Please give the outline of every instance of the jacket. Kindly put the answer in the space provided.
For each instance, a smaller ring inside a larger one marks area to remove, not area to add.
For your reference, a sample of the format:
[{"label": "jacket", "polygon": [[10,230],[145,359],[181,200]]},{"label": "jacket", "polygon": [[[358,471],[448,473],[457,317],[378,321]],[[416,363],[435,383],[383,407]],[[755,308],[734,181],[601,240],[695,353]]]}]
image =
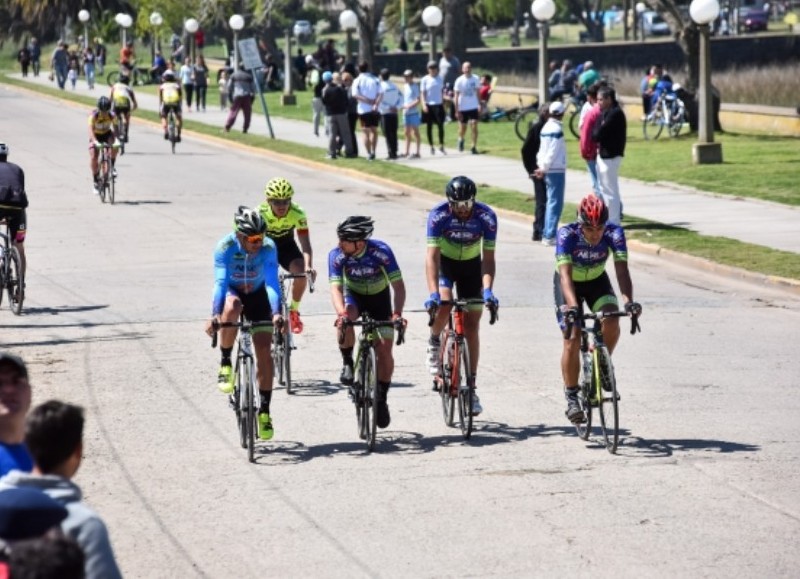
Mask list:
[{"label": "jacket", "polygon": [[551,117],[545,124],[540,133],[541,143],[536,159],[538,165],[541,170],[546,173],[563,173],[566,169],[566,149],[562,124],[561,121]]}]

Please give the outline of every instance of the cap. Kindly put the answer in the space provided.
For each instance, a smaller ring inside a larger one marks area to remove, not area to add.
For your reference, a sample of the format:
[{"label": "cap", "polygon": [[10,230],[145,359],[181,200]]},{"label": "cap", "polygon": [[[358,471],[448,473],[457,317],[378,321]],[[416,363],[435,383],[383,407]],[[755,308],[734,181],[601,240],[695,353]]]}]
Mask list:
[{"label": "cap", "polygon": [[332,81],[333,77],[332,73],[330,71],[326,71],[322,74],[322,78],[323,82],[328,83]]},{"label": "cap", "polygon": [[556,101],[551,103],[548,110],[551,115],[562,115],[566,109],[561,101]]},{"label": "cap", "polygon": [[380,70],[380,75],[383,76],[389,74],[390,72],[388,68],[384,68]]},{"label": "cap", "polygon": [[9,364],[13,366],[21,373],[24,378],[28,378],[28,372],[23,360],[19,357],[13,354],[6,352],[0,352],[0,365],[5,364]]},{"label": "cap", "polygon": [[18,487],[0,491],[0,538],[9,541],[14,541],[38,538],[45,534],[48,530],[61,523],[68,515],[67,509],[55,500],[40,490],[32,488]]},{"label": "cap", "polygon": [[438,68],[438,63],[434,60],[430,60],[427,64],[427,68]]},{"label": "cap", "polygon": [[413,76],[414,74],[414,72],[410,69],[406,69],[403,74],[403,76]]}]

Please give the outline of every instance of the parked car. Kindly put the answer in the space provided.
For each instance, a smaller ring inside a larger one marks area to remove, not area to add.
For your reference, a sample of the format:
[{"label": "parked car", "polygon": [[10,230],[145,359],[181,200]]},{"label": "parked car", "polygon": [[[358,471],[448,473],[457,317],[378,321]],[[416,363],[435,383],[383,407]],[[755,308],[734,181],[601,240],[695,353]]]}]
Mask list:
[{"label": "parked car", "polygon": [[741,29],[747,32],[766,31],[768,27],[768,22],[769,16],[767,12],[756,8],[746,7],[739,8],[739,20],[741,27]]},{"label": "parked car", "polygon": [[307,20],[298,20],[294,22],[293,29],[293,35],[297,38],[300,43],[309,43],[314,41],[314,32],[312,24]]},{"label": "parked car", "polygon": [[669,35],[671,32],[669,26],[661,16],[661,15],[654,11],[646,11],[642,13],[642,30],[645,35],[654,36]]}]

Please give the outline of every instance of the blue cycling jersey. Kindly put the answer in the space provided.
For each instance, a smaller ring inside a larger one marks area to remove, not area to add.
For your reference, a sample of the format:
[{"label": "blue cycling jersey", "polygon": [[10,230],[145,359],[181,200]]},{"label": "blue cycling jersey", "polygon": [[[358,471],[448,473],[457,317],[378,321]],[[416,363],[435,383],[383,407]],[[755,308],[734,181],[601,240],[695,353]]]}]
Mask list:
[{"label": "blue cycling jersey", "polygon": [[595,245],[590,245],[583,236],[580,223],[574,222],[561,227],[557,233],[556,256],[556,270],[562,264],[572,264],[572,280],[581,282],[595,280],[605,271],[605,264],[611,251],[615,261],[627,261],[627,249],[624,231],[619,225],[609,223],[605,227],[600,241]]},{"label": "blue cycling jersey", "polygon": [[239,242],[234,232],[219,240],[214,254],[215,280],[212,309],[212,315],[222,314],[226,295],[230,289],[240,294],[248,294],[265,284],[272,312],[280,312],[280,291],[279,286],[277,253],[274,243],[266,236],[262,248],[255,254],[251,255],[246,252]]},{"label": "blue cycling jersey", "polygon": [[465,221],[460,221],[450,209],[448,201],[444,201],[435,206],[429,214],[427,225],[427,247],[439,247],[442,256],[459,261],[474,259],[481,256],[481,247],[485,250],[493,251],[495,247],[498,225],[495,213],[488,205],[475,201],[470,217]]},{"label": "blue cycling jersey", "polygon": [[386,243],[378,240],[369,239],[363,252],[355,256],[348,256],[338,247],[329,252],[328,267],[329,282],[334,285],[344,285],[347,290],[364,295],[374,295],[380,293],[392,282],[402,279],[402,275],[392,250]]}]

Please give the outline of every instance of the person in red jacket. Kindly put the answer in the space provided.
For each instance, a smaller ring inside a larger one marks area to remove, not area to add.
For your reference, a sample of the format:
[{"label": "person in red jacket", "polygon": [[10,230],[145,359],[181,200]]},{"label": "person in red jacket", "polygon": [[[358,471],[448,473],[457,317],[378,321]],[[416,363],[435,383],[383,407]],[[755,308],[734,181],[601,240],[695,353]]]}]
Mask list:
[{"label": "person in red jacket", "polygon": [[597,156],[600,144],[592,139],[592,133],[596,124],[602,115],[602,112],[598,103],[597,96],[601,83],[598,82],[591,85],[587,91],[587,101],[583,106],[581,111],[579,123],[580,137],[580,150],[582,158],[585,160],[592,180],[592,188],[595,195],[600,197],[600,189],[597,172]]}]

